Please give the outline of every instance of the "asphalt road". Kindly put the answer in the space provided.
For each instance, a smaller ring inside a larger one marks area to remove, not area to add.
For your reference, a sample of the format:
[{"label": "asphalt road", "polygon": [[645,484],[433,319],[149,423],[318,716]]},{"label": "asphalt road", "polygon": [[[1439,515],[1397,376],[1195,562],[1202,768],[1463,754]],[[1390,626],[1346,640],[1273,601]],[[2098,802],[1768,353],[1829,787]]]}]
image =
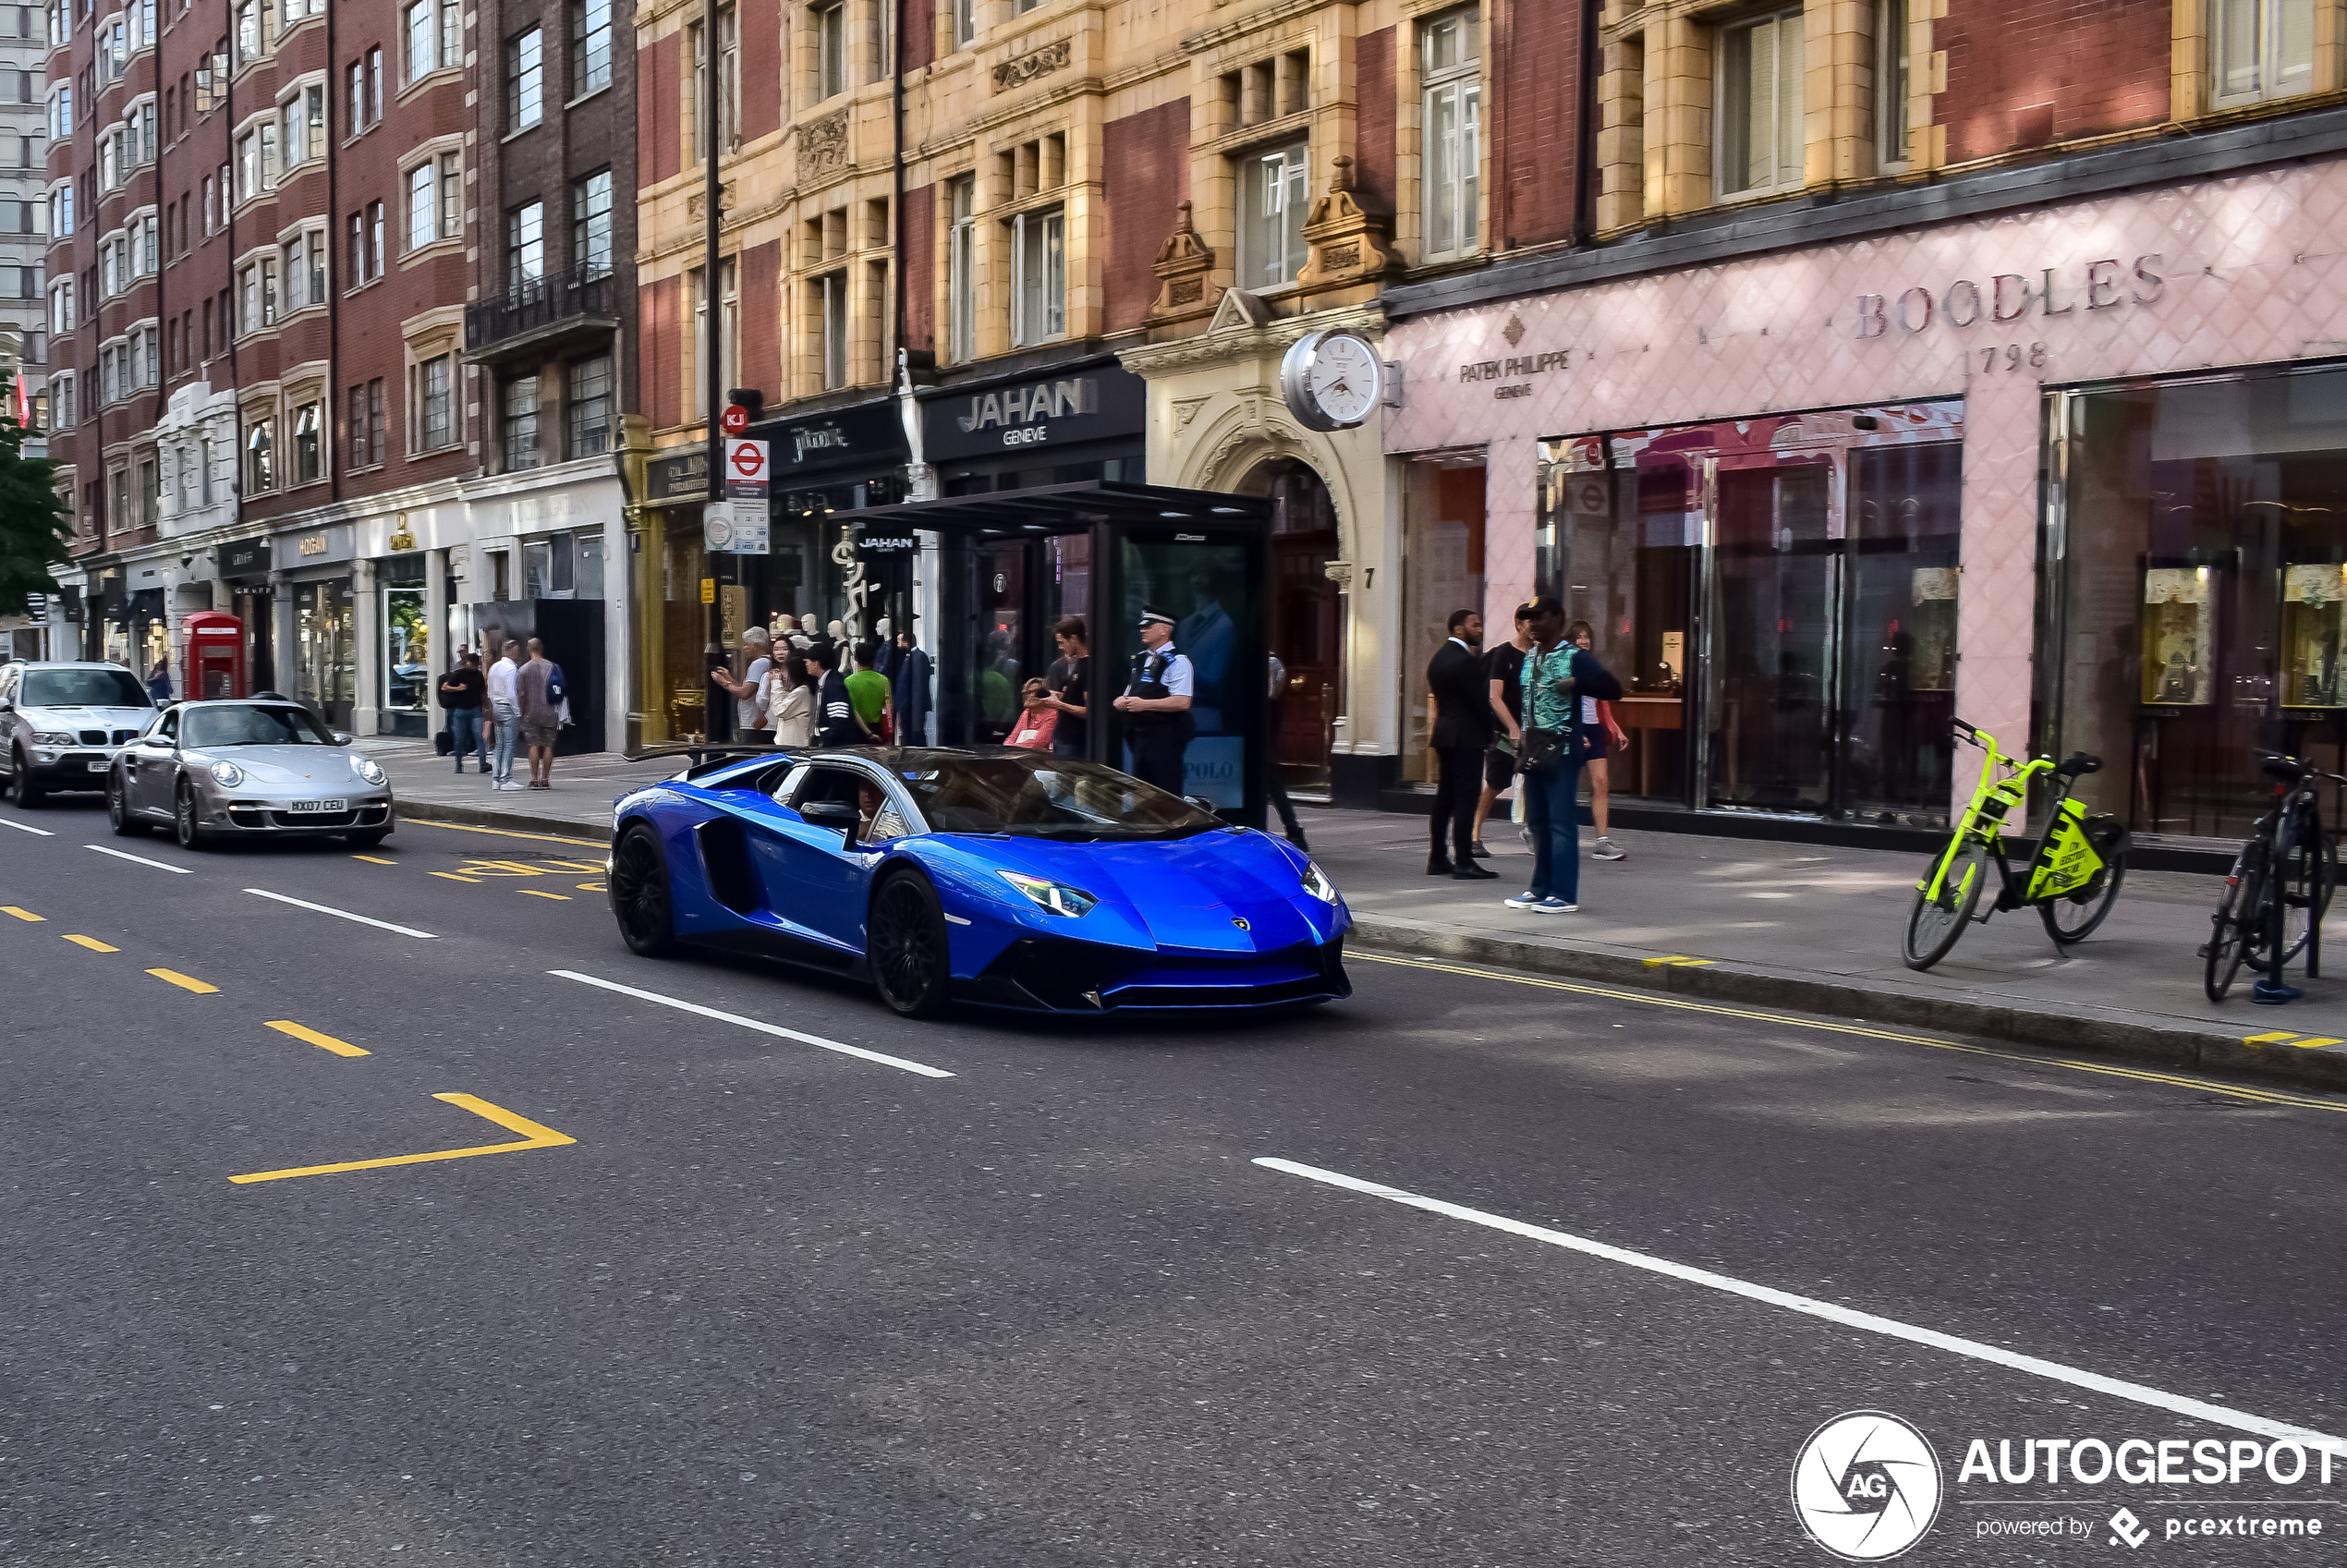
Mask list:
[{"label": "asphalt road", "polygon": [[[2153,1557],[2193,1562],[2335,1562],[2347,1531],[2347,1480],[2079,1485],[1959,1479],[1970,1439],[2241,1440],[2293,1428],[2347,1434],[2341,1334],[2347,1101],[1495,974],[1356,955],[1352,1002],[1250,1027],[1036,1027],[970,1019],[904,1025],[858,990],[725,961],[634,959],[612,928],[592,845],[410,823],[369,858],[336,845],[197,853],[110,836],[94,800],[0,812],[0,1563],[522,1565],[1830,1563],[1804,1533],[1789,1484],[1806,1438],[1842,1412],[1887,1410],[1928,1435],[1944,1477],[1937,1522],[1907,1560],[2025,1563],[2133,1555],[2105,1520],[2128,1507]],[[2205,1541],[2164,1532],[2222,1511],[2252,1533]],[[2060,1517],[2092,1529],[2055,1539],[1992,1524]],[[2256,1534],[2282,1516],[2327,1522],[2323,1539]],[[1334,1176],[1458,1206],[1434,1212]],[[470,1149],[462,1158],[313,1170]]]}]

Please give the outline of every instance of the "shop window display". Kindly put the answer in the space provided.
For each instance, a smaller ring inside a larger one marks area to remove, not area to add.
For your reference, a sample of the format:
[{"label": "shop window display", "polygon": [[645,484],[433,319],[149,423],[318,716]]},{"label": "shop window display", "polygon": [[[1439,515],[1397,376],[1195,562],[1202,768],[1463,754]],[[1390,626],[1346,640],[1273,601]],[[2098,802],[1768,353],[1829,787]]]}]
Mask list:
[{"label": "shop window display", "polygon": [[2347,371],[2318,368],[2063,395],[2053,402],[2052,458],[2060,500],[2047,518],[2048,578],[2060,586],[2049,609],[2040,664],[2044,703],[2055,713],[2049,747],[2098,753],[2117,775],[2104,800],[2141,833],[2229,840],[2244,836],[2268,798],[2256,752],[2280,748],[2341,766],[2347,687],[2339,665],[2347,601]]}]

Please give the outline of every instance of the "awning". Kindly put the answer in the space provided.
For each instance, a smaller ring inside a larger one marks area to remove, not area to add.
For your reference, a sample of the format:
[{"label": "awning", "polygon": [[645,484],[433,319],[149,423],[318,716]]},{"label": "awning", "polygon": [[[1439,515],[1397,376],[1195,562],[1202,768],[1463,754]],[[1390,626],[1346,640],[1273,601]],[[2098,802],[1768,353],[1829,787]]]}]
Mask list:
[{"label": "awning", "polygon": [[866,529],[906,529],[970,533],[992,537],[1079,532],[1101,523],[1148,527],[1269,527],[1274,512],[1271,498],[1157,486],[1097,480],[1011,491],[998,491],[834,514],[833,522],[851,522]]}]

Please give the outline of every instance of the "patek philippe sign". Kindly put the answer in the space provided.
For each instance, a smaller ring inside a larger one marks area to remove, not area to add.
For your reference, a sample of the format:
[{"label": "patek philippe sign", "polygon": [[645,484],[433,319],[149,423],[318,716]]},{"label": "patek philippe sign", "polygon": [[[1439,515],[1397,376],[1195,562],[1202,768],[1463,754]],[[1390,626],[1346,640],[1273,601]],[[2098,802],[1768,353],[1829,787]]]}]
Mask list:
[{"label": "patek philippe sign", "polygon": [[1002,386],[941,395],[924,403],[924,443],[928,458],[934,461],[1142,434],[1146,427],[1146,383],[1120,367],[1106,363]]}]

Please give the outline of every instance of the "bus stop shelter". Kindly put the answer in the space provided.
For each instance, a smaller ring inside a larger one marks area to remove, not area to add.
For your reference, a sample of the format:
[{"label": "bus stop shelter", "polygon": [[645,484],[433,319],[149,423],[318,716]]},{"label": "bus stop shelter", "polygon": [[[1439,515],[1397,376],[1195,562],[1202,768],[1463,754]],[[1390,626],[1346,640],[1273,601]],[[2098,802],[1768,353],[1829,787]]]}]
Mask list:
[{"label": "bus stop shelter", "polygon": [[1043,675],[1058,654],[1052,629],[1069,616],[1082,616],[1088,633],[1092,672],[1082,755],[1121,768],[1128,766],[1125,717],[1110,705],[1129,681],[1139,651],[1138,623],[1145,605],[1175,618],[1174,647],[1193,662],[1195,734],[1185,757],[1185,793],[1209,801],[1229,820],[1261,827],[1271,752],[1267,591],[1273,504],[1269,498],[1097,480],[902,504],[848,513],[859,570],[855,589],[867,627],[885,614],[895,628],[911,623],[914,559],[923,555],[937,562],[936,618],[919,636],[934,664],[935,703],[929,738],[944,745],[1000,745],[1016,723],[1025,679]]}]

